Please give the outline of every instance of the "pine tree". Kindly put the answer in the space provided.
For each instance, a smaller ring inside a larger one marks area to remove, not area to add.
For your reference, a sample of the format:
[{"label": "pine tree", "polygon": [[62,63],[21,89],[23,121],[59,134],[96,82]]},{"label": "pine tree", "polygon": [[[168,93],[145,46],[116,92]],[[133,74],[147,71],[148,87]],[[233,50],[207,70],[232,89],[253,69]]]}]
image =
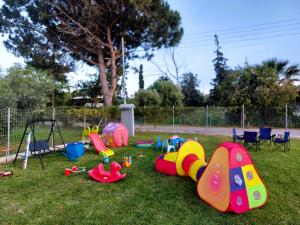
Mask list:
[{"label": "pine tree", "polygon": [[216,58],[212,60],[213,64],[214,64],[214,68],[216,75],[217,76],[213,79],[211,84],[213,87],[210,91],[210,97],[209,102],[212,104],[217,105],[220,103],[222,96],[221,97],[222,92],[221,87],[222,83],[227,77],[229,73],[228,67],[227,67],[226,63],[229,59],[224,58],[223,54],[221,51],[221,47],[217,35],[214,35],[215,39],[215,43],[217,48],[215,52],[216,54]]},{"label": "pine tree", "polygon": [[143,67],[142,63],[139,67],[139,89],[142,90],[144,89],[144,82],[143,71]]},{"label": "pine tree", "polygon": [[200,92],[198,88],[199,87],[199,83],[198,76],[199,75],[191,73],[186,73],[182,75],[181,88],[182,94],[184,95],[184,99],[183,101],[186,107],[187,106],[199,106],[203,105],[204,99]]}]

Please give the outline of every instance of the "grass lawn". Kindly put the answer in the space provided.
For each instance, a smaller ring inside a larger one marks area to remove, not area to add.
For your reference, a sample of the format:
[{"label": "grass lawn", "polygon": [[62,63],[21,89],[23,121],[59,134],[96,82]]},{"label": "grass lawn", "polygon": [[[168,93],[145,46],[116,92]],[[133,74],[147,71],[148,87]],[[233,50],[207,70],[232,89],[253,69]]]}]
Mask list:
[{"label": "grass lawn", "polygon": [[[263,208],[254,210],[244,214],[238,215],[231,213],[220,213],[202,201],[196,193],[196,183],[188,177],[171,177],[156,172],[154,168],[154,160],[159,153],[148,149],[140,149],[133,147],[134,141],[139,138],[155,139],[157,134],[153,133],[147,134],[139,134],[130,140],[129,147],[115,149],[115,155],[114,160],[121,162],[123,156],[136,156],[143,152],[145,158],[134,158],[132,168],[124,169],[127,173],[127,177],[118,183],[106,184],[98,183],[90,179],[86,173],[81,175],[63,176],[64,167],[70,167],[74,165],[59,153],[55,153],[45,156],[44,160],[46,169],[42,170],[38,159],[29,159],[29,167],[27,171],[22,170],[21,161],[9,168],[15,172],[13,177],[0,180],[0,225],[13,224],[115,224],[197,224],[224,224],[232,225],[239,224],[243,225],[250,224],[300,224],[300,151],[300,141],[292,139],[290,152],[273,152],[268,144],[264,144],[262,152],[251,152],[254,162],[265,182],[269,193],[269,201]],[[198,139],[204,146],[208,160],[219,143],[231,139],[224,137],[198,136]],[[90,150],[76,164],[80,166],[85,166],[90,170],[102,160],[94,151]],[[159,135],[163,138],[167,138],[171,134]],[[195,135],[180,135],[187,138]]]}]

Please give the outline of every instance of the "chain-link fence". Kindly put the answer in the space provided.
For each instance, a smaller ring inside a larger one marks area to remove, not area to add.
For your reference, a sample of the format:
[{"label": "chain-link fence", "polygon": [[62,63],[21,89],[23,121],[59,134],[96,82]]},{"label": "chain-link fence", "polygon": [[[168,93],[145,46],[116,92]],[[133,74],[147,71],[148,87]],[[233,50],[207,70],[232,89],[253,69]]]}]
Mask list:
[{"label": "chain-link fence", "polygon": [[[219,127],[238,127],[245,128],[266,126],[276,128],[300,128],[300,109],[296,107],[292,106],[280,108],[271,107],[259,110],[248,109],[242,106],[240,107],[152,107],[135,107],[135,124],[140,125],[152,125],[156,126],[160,125],[179,126]],[[36,139],[41,140],[48,138],[51,128],[51,119],[55,119],[58,124],[65,143],[82,140],[83,127],[96,125],[100,127],[100,134],[102,129],[108,122],[115,121],[120,121],[120,111],[118,107],[105,107],[97,109],[77,108],[69,108],[30,110],[4,109],[0,109],[0,156],[4,156],[8,147],[12,152],[16,152],[22,138],[27,122],[32,120],[37,121],[35,124],[35,133]],[[54,144],[63,144],[55,126]],[[24,146],[22,146],[21,152],[24,150]]]},{"label": "chain-link fence", "polygon": [[243,128],[260,127],[266,126],[276,128],[300,128],[300,108],[294,106],[278,107],[269,107],[262,109],[248,109],[243,106],[239,107],[205,107],[135,107],[135,124],[142,125],[178,125],[208,127],[239,127]]},{"label": "chain-link fence", "polygon": [[24,135],[24,140],[20,149],[23,153],[25,146],[26,138],[30,131],[32,131],[30,126],[26,129],[27,122],[31,122],[34,121],[34,132],[36,140],[48,140],[52,125],[51,120],[56,120],[58,127],[55,124],[53,135],[50,135],[49,144],[59,145],[63,143],[60,134],[61,133],[65,143],[80,141],[82,138],[83,128],[87,126],[99,126],[100,130],[110,121],[120,121],[120,113],[118,107],[108,107],[97,109],[73,108],[54,109],[29,110],[5,109],[0,109],[0,157],[7,155],[7,149],[10,149],[10,153],[14,153],[17,151],[23,137]]},{"label": "chain-link fence", "polygon": [[203,126],[217,126],[221,127],[232,126],[241,126],[241,107],[224,108],[220,107],[135,107],[135,123],[141,125],[180,125]]}]

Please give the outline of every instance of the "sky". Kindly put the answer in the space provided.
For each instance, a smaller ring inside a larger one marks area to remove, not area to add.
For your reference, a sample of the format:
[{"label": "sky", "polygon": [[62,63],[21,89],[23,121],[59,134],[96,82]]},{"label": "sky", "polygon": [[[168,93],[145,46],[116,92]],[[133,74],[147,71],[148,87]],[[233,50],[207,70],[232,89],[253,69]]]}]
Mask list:
[{"label": "sky", "polygon": [[[208,94],[211,87],[210,82],[215,77],[213,65],[212,61],[215,57],[214,33],[218,35],[224,57],[228,59],[227,65],[233,68],[239,65],[244,65],[246,58],[249,64],[256,64],[270,58],[276,57],[280,59],[286,59],[293,63],[300,64],[300,0],[248,0],[167,0],[171,8],[180,12],[182,19],[182,26],[184,29],[184,35],[179,45],[175,50],[175,56],[177,64],[180,65],[180,73],[192,72],[198,74],[200,81],[200,91]],[[154,63],[164,70],[166,69],[166,64],[172,71],[173,65],[167,54],[167,50],[162,49],[155,52],[155,56],[151,62],[144,60],[134,60],[129,62],[131,67],[143,64],[144,68],[144,72],[145,86],[148,87],[161,75]],[[23,63],[22,58],[17,58],[7,51],[1,43],[0,47],[0,67],[5,69],[17,62]],[[138,89],[138,75],[134,73],[132,69],[128,69],[127,74],[128,79],[126,83],[129,96],[132,96]],[[73,85],[79,80],[87,79],[86,74],[94,71],[84,66],[80,66],[78,71],[69,75],[69,79]]]}]

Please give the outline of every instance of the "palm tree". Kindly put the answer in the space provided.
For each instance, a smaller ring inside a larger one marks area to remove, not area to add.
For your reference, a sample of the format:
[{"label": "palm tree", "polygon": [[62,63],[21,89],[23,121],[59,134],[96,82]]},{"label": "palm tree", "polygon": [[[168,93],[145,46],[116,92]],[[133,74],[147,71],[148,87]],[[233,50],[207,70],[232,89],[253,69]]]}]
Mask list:
[{"label": "palm tree", "polygon": [[263,61],[262,65],[271,68],[273,68],[276,73],[277,74],[279,79],[279,83],[287,84],[295,81],[299,81],[299,79],[295,77],[300,75],[300,69],[298,64],[294,64],[289,66],[289,61],[287,60],[279,60],[276,58],[272,58],[265,61]]}]

